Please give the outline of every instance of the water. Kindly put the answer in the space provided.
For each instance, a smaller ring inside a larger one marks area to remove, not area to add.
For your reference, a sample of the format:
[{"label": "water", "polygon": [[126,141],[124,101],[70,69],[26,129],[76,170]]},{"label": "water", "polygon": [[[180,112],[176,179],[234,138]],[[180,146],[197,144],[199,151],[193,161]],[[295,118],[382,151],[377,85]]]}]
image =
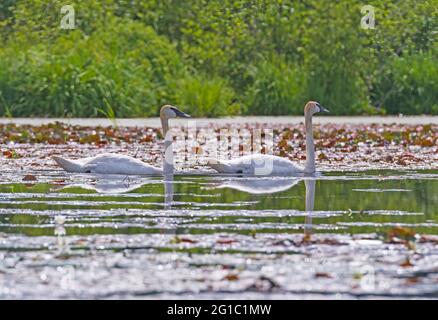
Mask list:
[{"label": "water", "polygon": [[38,181],[24,184],[18,177],[8,176],[0,186],[0,298],[311,298],[438,297],[438,238],[434,236],[438,231],[438,170],[402,171],[375,170],[362,172],[328,172],[314,179],[229,177],[225,176],[127,177],[120,176],[74,175],[58,172],[33,172]]}]

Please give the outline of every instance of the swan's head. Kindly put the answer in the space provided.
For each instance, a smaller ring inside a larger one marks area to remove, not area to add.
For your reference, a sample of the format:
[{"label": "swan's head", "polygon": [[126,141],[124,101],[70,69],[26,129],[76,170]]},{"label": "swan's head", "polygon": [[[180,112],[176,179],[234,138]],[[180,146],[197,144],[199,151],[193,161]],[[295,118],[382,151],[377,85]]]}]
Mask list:
[{"label": "swan's head", "polygon": [[185,118],[190,118],[190,115],[187,114],[181,111],[176,107],[171,105],[165,105],[161,108],[160,113],[160,118],[163,119],[168,119],[180,117]]},{"label": "swan's head", "polygon": [[313,101],[309,101],[306,105],[304,109],[304,113],[312,115],[319,112],[323,112],[328,113],[329,111],[329,110],[322,106],[317,102]]}]

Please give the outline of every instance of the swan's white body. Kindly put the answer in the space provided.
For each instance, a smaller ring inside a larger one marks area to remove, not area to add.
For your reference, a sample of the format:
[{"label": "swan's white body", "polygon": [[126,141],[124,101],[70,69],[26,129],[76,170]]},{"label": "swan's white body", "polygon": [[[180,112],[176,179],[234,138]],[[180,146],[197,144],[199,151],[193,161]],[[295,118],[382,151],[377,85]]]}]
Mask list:
[{"label": "swan's white body", "polygon": [[277,176],[284,175],[292,175],[304,172],[304,168],[287,159],[280,157],[271,155],[259,154],[254,154],[245,156],[230,160],[224,160],[212,161],[208,162],[210,167],[221,173],[239,174],[248,175],[273,175]]},{"label": "swan's white body", "polygon": [[[57,156],[52,157],[63,169],[69,172],[85,173],[108,174],[139,175],[159,175],[163,173],[163,169],[147,164],[138,159],[124,155],[106,153],[93,157],[89,157],[75,160],[67,159]],[[172,140],[167,136],[168,128],[168,121],[170,118],[183,117],[190,117],[172,106],[166,105],[161,108],[160,115],[162,125],[163,133],[166,139],[164,144],[165,152],[169,151],[165,160],[164,163],[166,170],[171,170],[173,173]]]},{"label": "swan's white body", "polygon": [[259,176],[299,176],[305,174],[315,174],[315,155],[313,134],[312,121],[313,114],[320,112],[328,112],[328,110],[321,106],[317,102],[309,101],[304,108],[306,136],[306,162],[304,168],[287,159],[272,155],[256,154],[244,156],[230,160],[209,160],[207,165],[221,173],[250,175]]},{"label": "swan's white body", "polygon": [[65,170],[69,172],[86,173],[109,174],[138,175],[149,175],[162,174],[162,169],[150,165],[143,162],[138,159],[129,156],[109,153],[104,153],[97,156],[74,160],[65,159],[57,156],[53,156],[53,159]]}]

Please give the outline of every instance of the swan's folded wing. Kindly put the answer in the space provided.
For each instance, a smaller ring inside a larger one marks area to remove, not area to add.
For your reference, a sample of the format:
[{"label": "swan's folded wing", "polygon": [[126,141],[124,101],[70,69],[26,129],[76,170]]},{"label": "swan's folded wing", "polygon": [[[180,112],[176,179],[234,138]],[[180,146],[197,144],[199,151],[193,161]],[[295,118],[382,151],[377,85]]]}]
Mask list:
[{"label": "swan's folded wing", "polygon": [[238,171],[241,169],[237,168],[234,166],[229,165],[228,161],[218,160],[209,160],[207,163],[208,166],[220,173],[239,173]]},{"label": "swan's folded wing", "polygon": [[250,155],[244,156],[230,160],[219,160],[209,161],[208,165],[217,171],[221,173],[225,173],[248,174],[253,175],[260,171],[263,176],[263,168],[268,176],[272,170],[274,163],[272,156],[257,154]]},{"label": "swan's folded wing", "polygon": [[137,175],[146,174],[160,174],[161,170],[143,162],[141,160],[124,155],[112,154],[105,154],[94,157],[91,161],[89,161],[84,165],[85,172],[95,173],[110,174],[139,174]]},{"label": "swan's folded wing", "polygon": [[295,166],[290,160],[276,156],[271,155],[259,154],[253,154],[251,155],[243,156],[239,158],[231,160],[228,163],[229,165],[238,169],[241,173],[253,175],[259,175],[263,176],[287,173],[294,172]]},{"label": "swan's folded wing", "polygon": [[209,162],[209,166],[221,173],[232,173],[264,176],[275,175],[294,175],[303,171],[303,169],[287,159],[280,157],[271,155],[259,154],[253,154],[226,161],[218,160],[213,162]]}]

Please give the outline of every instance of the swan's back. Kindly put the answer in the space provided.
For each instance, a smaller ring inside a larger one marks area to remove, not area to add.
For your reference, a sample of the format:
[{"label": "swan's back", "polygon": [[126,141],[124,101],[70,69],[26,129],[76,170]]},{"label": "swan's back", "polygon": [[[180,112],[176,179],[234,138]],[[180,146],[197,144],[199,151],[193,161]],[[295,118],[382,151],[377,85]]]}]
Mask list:
[{"label": "swan's back", "polygon": [[304,169],[287,159],[280,157],[271,155],[259,154],[254,154],[250,155],[244,156],[238,158],[226,161],[219,160],[214,163],[214,161],[210,161],[208,165],[220,173],[232,173],[252,175],[292,175],[300,173],[303,173]]},{"label": "swan's back", "polygon": [[96,173],[109,174],[124,174],[128,175],[133,174],[160,174],[161,170],[145,163],[138,159],[133,158],[125,155],[113,154],[102,154],[92,158],[86,159],[83,162],[83,166],[84,172]]}]

